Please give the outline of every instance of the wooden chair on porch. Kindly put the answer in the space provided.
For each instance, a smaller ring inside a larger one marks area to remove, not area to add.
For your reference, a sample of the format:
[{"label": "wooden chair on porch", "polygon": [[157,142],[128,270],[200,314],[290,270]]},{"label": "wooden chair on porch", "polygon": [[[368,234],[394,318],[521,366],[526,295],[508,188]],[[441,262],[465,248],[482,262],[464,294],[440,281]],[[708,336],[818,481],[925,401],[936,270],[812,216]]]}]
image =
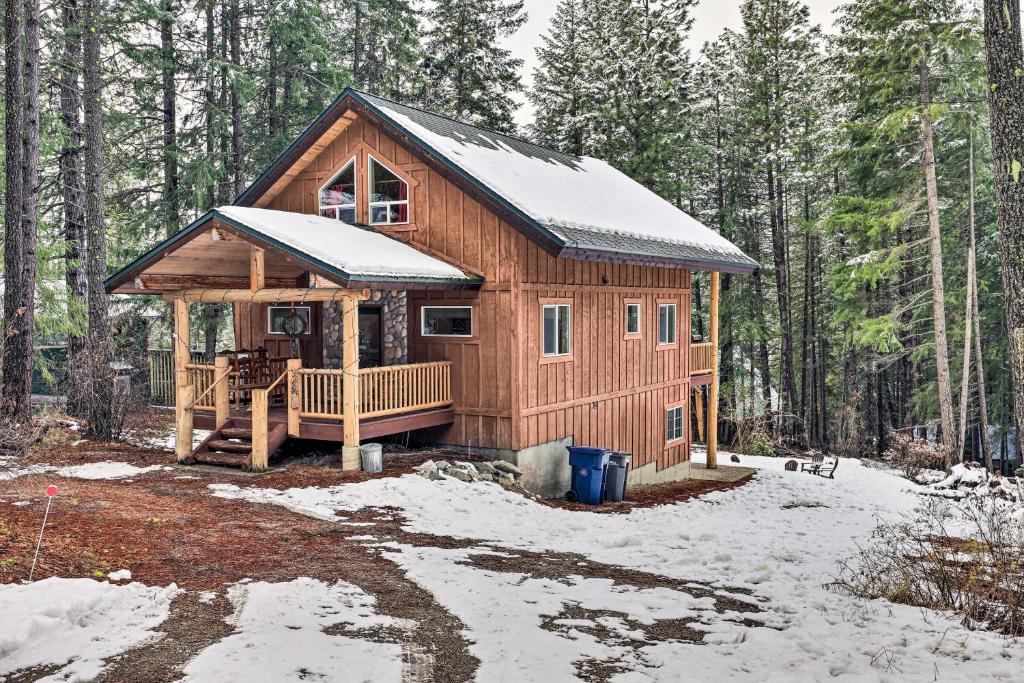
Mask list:
[{"label": "wooden chair on porch", "polygon": [[233,381],[231,385],[234,395],[236,408],[240,409],[243,401],[250,403],[253,389],[267,389],[274,380],[270,361],[266,348],[261,347],[256,349],[241,349],[225,351],[220,354],[228,358]]}]

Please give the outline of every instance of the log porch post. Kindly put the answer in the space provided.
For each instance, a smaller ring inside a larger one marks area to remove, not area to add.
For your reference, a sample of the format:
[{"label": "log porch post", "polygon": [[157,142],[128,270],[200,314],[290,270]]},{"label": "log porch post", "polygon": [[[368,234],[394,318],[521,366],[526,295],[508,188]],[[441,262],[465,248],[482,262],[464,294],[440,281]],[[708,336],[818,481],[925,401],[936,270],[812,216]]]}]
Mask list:
[{"label": "log porch post", "polygon": [[343,383],[342,391],[343,405],[343,429],[344,439],[342,453],[343,470],[357,470],[361,467],[359,448],[360,437],[359,422],[359,395],[358,320],[358,299],[350,295],[346,295],[341,298],[343,315],[342,326],[342,353]]},{"label": "log porch post", "polygon": [[710,318],[711,365],[712,373],[708,400],[707,441],[707,457],[706,468],[711,469],[717,468],[718,399],[719,391],[719,283],[720,274],[716,272],[710,272]]},{"label": "log porch post", "polygon": [[229,380],[230,366],[227,356],[219,356],[215,358],[214,382],[216,383],[214,390],[215,417],[216,429],[220,429],[226,423],[230,416]]},{"label": "log porch post", "polygon": [[182,299],[177,297],[173,302],[173,314],[174,324],[173,347],[175,374],[176,447],[176,457],[178,462],[185,462],[192,456],[192,429],[193,425],[191,403],[194,399],[194,388],[189,383],[187,365],[191,359],[190,349],[188,304]]},{"label": "log porch post", "polygon": [[300,437],[300,415],[302,398],[301,393],[301,387],[302,377],[299,372],[302,366],[302,359],[288,359],[287,364],[288,377],[287,382],[287,423],[288,435],[292,437]]}]

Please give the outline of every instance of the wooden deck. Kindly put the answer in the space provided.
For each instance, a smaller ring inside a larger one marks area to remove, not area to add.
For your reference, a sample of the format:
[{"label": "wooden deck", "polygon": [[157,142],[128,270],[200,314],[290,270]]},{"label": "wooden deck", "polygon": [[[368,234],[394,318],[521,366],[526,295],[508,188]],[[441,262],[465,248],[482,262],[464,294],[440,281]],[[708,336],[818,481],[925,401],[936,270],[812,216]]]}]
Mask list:
[{"label": "wooden deck", "polygon": [[[452,423],[454,419],[454,409],[448,406],[414,411],[405,413],[360,419],[360,435],[362,439],[372,439]],[[344,437],[344,426],[342,421],[322,418],[302,417],[300,421],[298,438],[337,442],[342,442]],[[214,411],[196,408],[194,415],[194,426],[199,429],[214,430],[216,426],[216,419]],[[283,407],[272,407],[268,412],[268,426],[272,428],[278,424],[287,424],[287,410]],[[252,416],[248,410],[234,410],[230,411],[233,423],[252,429]]]}]

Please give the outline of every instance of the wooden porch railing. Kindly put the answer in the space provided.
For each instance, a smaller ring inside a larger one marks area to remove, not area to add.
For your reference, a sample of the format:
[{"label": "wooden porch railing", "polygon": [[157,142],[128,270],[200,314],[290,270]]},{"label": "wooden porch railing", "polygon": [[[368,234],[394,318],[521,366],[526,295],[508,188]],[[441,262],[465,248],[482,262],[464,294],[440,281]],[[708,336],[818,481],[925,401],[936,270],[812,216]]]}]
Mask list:
[{"label": "wooden porch railing", "polygon": [[[379,417],[439,407],[451,404],[451,361],[440,361],[427,363],[360,369],[360,397],[359,414],[361,418]],[[343,419],[342,390],[344,374],[343,370],[318,369],[299,369],[298,397],[299,417],[330,419]]]},{"label": "wooden porch railing", "polygon": [[710,374],[713,370],[714,356],[714,348],[711,342],[691,344],[690,351],[690,375]]},{"label": "wooden porch railing", "polygon": [[194,408],[201,410],[214,410],[215,407],[213,393],[207,391],[214,382],[215,369],[214,365],[195,363],[190,363],[185,365],[188,378],[188,384],[194,387],[194,396],[200,401],[195,404]]}]

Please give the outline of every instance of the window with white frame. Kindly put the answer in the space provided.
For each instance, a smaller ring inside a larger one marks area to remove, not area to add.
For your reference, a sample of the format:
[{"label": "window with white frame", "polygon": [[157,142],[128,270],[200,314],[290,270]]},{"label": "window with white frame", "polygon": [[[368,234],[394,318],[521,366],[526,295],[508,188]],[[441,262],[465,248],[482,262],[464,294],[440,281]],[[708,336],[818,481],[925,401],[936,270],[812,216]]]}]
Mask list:
[{"label": "window with white frame", "polygon": [[629,335],[639,334],[641,330],[640,315],[641,317],[641,308],[639,303],[626,303],[626,334]]},{"label": "window with white frame", "polygon": [[666,413],[666,441],[671,442],[683,438],[684,434],[684,411],[682,406],[678,406],[667,409]]},{"label": "window with white frame", "polygon": [[374,225],[404,224],[409,222],[409,184],[371,156],[369,160],[369,205],[370,223]]},{"label": "window with white frame", "polygon": [[422,306],[421,310],[421,336],[442,336],[471,337],[473,333],[473,310],[471,306]]},{"label": "window with white frame", "polygon": [[677,306],[673,303],[659,304],[659,345],[668,345],[675,344],[677,340]]},{"label": "window with white frame", "polygon": [[320,189],[319,194],[320,216],[336,219],[351,224],[356,223],[356,161],[353,157],[342,169],[339,173]]},{"label": "window with white frame", "polygon": [[268,311],[268,332],[272,334],[285,334],[291,336],[309,335],[311,331],[311,308],[307,306],[269,306]]},{"label": "window with white frame", "polygon": [[569,304],[549,304],[543,306],[542,315],[543,352],[544,357],[569,355],[571,351],[571,308]]}]

